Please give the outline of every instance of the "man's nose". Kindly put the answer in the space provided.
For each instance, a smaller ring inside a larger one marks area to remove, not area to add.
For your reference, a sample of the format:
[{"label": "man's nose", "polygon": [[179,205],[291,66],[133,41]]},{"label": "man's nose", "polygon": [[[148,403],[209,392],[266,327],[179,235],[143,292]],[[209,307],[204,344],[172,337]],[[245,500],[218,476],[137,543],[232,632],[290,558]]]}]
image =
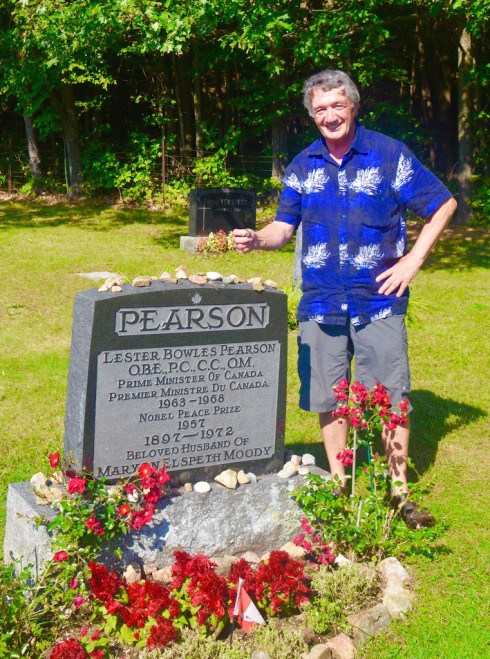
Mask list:
[{"label": "man's nose", "polygon": [[332,108],[328,108],[326,109],[325,118],[327,122],[329,122],[334,120],[335,118],[335,113],[333,109]]}]

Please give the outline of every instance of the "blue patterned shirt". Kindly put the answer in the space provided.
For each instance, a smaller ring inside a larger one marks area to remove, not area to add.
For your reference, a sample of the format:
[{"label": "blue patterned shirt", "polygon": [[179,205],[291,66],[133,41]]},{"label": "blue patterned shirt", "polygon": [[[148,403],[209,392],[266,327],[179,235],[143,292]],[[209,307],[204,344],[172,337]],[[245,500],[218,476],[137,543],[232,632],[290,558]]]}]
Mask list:
[{"label": "blue patterned shirt", "polygon": [[339,165],[330,157],[322,137],[298,155],[286,169],[276,220],[299,227],[302,222],[302,297],[298,309],[298,321],[314,320],[320,323],[344,325],[349,321],[356,326],[382,318],[407,312],[408,290],[398,299],[395,293],[387,296],[377,293],[381,284],[374,281],[378,275],[395,264],[407,252],[406,233],[406,208],[425,219],[452,195],[447,188],[419,162],[404,144],[377,132],[367,130],[358,124],[352,146]]}]

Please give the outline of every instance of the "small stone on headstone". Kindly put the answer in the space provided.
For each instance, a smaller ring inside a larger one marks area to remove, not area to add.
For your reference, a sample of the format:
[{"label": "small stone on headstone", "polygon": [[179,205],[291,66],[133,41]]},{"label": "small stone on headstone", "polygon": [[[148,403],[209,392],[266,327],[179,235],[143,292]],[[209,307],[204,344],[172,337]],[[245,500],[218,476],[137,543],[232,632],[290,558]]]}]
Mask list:
[{"label": "small stone on headstone", "polygon": [[253,285],[254,284],[263,284],[264,282],[264,281],[262,277],[254,277],[249,279],[248,278],[247,282]]},{"label": "small stone on headstone", "polygon": [[160,275],[160,279],[164,281],[166,280],[170,280],[174,279],[173,274],[172,276],[170,272],[165,271]]},{"label": "small stone on headstone", "polygon": [[250,483],[250,479],[247,475],[243,470],[240,470],[237,474],[237,479],[238,483],[242,485]]},{"label": "small stone on headstone", "polygon": [[122,286],[124,285],[124,281],[123,277],[119,276],[117,276],[114,281],[115,285],[123,287]]},{"label": "small stone on headstone", "polygon": [[108,292],[109,288],[104,284],[98,288],[98,292]]},{"label": "small stone on headstone", "polygon": [[188,482],[184,484],[184,490],[187,492],[192,492],[193,490],[193,488],[192,483]]},{"label": "small stone on headstone", "polygon": [[158,568],[155,564],[151,563],[152,564],[144,564],[143,569],[144,573],[146,577],[150,577]]},{"label": "small stone on headstone", "polygon": [[274,281],[270,279],[266,279],[268,280],[265,280],[264,285],[270,288],[277,288],[277,283]]},{"label": "small stone on headstone", "polygon": [[116,293],[118,293],[122,291],[122,287],[121,287],[117,285],[113,285],[111,289],[111,292]]},{"label": "small stone on headstone", "polygon": [[296,545],[290,541],[283,545],[280,549],[288,554],[291,558],[299,560],[303,558],[306,554],[306,550],[302,547]]},{"label": "small stone on headstone", "polygon": [[207,278],[211,281],[218,281],[222,280],[222,276],[220,273],[213,271],[211,271],[206,273]]},{"label": "small stone on headstone", "polygon": [[252,472],[247,472],[246,475],[249,479],[251,483],[256,483],[257,481],[257,476]]},{"label": "small stone on headstone", "polygon": [[163,568],[155,571],[151,574],[153,581],[159,582],[165,584],[170,584],[172,580],[172,566],[167,566]]},{"label": "small stone on headstone", "polygon": [[233,563],[229,558],[225,557],[218,557],[211,559],[216,563],[217,567],[214,571],[220,576],[227,578],[232,568]]},{"label": "small stone on headstone", "polygon": [[252,565],[257,565],[262,561],[259,557],[255,552],[251,551],[248,551],[241,555],[241,558],[246,560],[246,561]]},{"label": "small stone on headstone", "polygon": [[236,277],[236,275],[231,274],[233,275],[224,276],[222,279],[223,283],[226,284],[232,284],[237,283],[238,277]]},{"label": "small stone on headstone", "polygon": [[237,485],[237,472],[231,469],[227,469],[222,472],[213,479],[218,483],[224,486],[229,489],[236,489]]},{"label": "small stone on headstone", "polygon": [[128,584],[132,583],[137,582],[142,579],[142,571],[140,565],[135,562],[131,562],[126,568],[123,574],[124,578]]},{"label": "small stone on headstone", "polygon": [[302,464],[305,466],[314,466],[316,462],[315,458],[316,457],[311,454],[305,453],[302,457]]},{"label": "small stone on headstone", "polygon": [[46,485],[47,479],[45,475],[41,472],[38,472],[31,477],[30,482],[31,485],[34,490],[42,492],[43,489]]},{"label": "small stone on headstone", "polygon": [[110,289],[115,283],[115,278],[113,277],[108,277],[105,281],[104,283],[107,288]]},{"label": "small stone on headstone", "polygon": [[57,500],[59,501],[63,499],[64,495],[63,491],[59,488],[54,486],[49,488],[49,490],[53,498],[52,499],[53,501]]},{"label": "small stone on headstone", "polygon": [[310,473],[310,471],[308,467],[302,465],[302,466],[299,467],[298,472],[299,475],[304,476]]},{"label": "small stone on headstone", "polygon": [[296,465],[301,465],[302,463],[302,457],[294,454],[290,457],[289,461]]},{"label": "small stone on headstone", "polygon": [[198,481],[194,486],[194,491],[198,492],[199,493],[205,493],[210,492],[211,488],[210,484],[204,481]]},{"label": "small stone on headstone", "polygon": [[285,479],[289,478],[298,473],[297,468],[297,466],[290,462],[286,462],[288,463],[285,463],[282,469],[277,474],[278,477]]},{"label": "small stone on headstone", "polygon": [[63,484],[64,480],[63,473],[61,470],[56,470],[58,471],[53,472],[52,476],[52,480],[60,484]]},{"label": "small stone on headstone", "polygon": [[132,284],[133,287],[149,287],[151,284],[151,278],[148,276],[138,276],[133,279]]},{"label": "small stone on headstone", "polygon": [[207,283],[207,277],[205,276],[200,275],[196,274],[197,275],[190,275],[188,279],[192,283],[199,285],[203,285]]}]

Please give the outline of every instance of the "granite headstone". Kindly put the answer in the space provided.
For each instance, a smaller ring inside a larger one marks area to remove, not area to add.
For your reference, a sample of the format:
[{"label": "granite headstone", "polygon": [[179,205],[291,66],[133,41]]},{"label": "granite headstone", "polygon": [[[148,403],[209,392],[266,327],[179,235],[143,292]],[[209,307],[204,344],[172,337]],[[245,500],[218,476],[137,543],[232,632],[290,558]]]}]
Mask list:
[{"label": "granite headstone", "polygon": [[127,284],[120,293],[102,293],[94,289],[78,293],[75,299],[66,409],[64,459],[70,456],[76,465],[110,481],[129,476],[145,461],[160,467],[165,462],[176,479],[194,481],[213,476],[228,467],[236,465],[258,473],[276,470],[283,463],[286,387],[287,313],[286,295],[272,288],[258,293],[250,284],[227,285],[220,283],[198,286],[187,282],[178,285],[154,280],[150,288],[134,288]]},{"label": "granite headstone", "polygon": [[227,233],[236,228],[249,228],[255,230],[256,222],[256,193],[251,190],[231,188],[192,189],[190,195],[189,236],[203,236],[221,229]]}]

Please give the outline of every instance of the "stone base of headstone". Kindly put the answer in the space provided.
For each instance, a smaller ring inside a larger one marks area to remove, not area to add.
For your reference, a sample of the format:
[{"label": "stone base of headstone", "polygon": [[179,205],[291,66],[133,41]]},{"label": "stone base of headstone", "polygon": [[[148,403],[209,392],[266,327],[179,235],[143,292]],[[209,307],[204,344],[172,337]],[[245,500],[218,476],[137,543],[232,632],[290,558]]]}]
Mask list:
[{"label": "stone base of headstone", "polygon": [[[240,486],[235,490],[230,490],[213,482],[209,493],[186,492],[164,500],[155,514],[151,523],[140,530],[123,537],[118,545],[122,551],[122,565],[135,561],[144,564],[155,564],[160,568],[173,562],[173,553],[177,550],[184,550],[191,554],[201,552],[211,557],[229,554],[238,556],[250,549],[259,555],[278,548],[295,537],[301,530],[302,509],[292,498],[291,492],[305,483],[304,477],[298,476],[283,480],[274,474],[262,477],[255,483]],[[7,517],[4,547],[4,561],[8,563],[23,556],[23,565],[34,564],[33,576],[40,572],[44,564],[51,556],[50,542],[44,527],[37,528],[33,523],[27,523],[27,519],[43,514],[51,520],[56,513],[46,506],[38,506],[28,483],[18,483],[9,485],[7,500]],[[113,564],[116,560],[112,550],[108,549],[103,558],[104,563]],[[317,468],[312,468],[313,472],[329,477],[329,473]]]},{"label": "stone base of headstone", "polygon": [[9,564],[15,560],[22,559],[22,567],[33,565],[32,575],[36,579],[41,572],[45,562],[52,557],[50,536],[44,526],[37,527],[31,520],[42,515],[51,521],[56,517],[56,511],[47,506],[40,506],[36,504],[36,498],[32,491],[30,482],[10,484],[8,488],[6,511],[6,524],[3,551],[4,563]]},{"label": "stone base of headstone", "polygon": [[180,249],[192,253],[198,252],[198,246],[201,240],[202,240],[202,236],[180,236]]}]

